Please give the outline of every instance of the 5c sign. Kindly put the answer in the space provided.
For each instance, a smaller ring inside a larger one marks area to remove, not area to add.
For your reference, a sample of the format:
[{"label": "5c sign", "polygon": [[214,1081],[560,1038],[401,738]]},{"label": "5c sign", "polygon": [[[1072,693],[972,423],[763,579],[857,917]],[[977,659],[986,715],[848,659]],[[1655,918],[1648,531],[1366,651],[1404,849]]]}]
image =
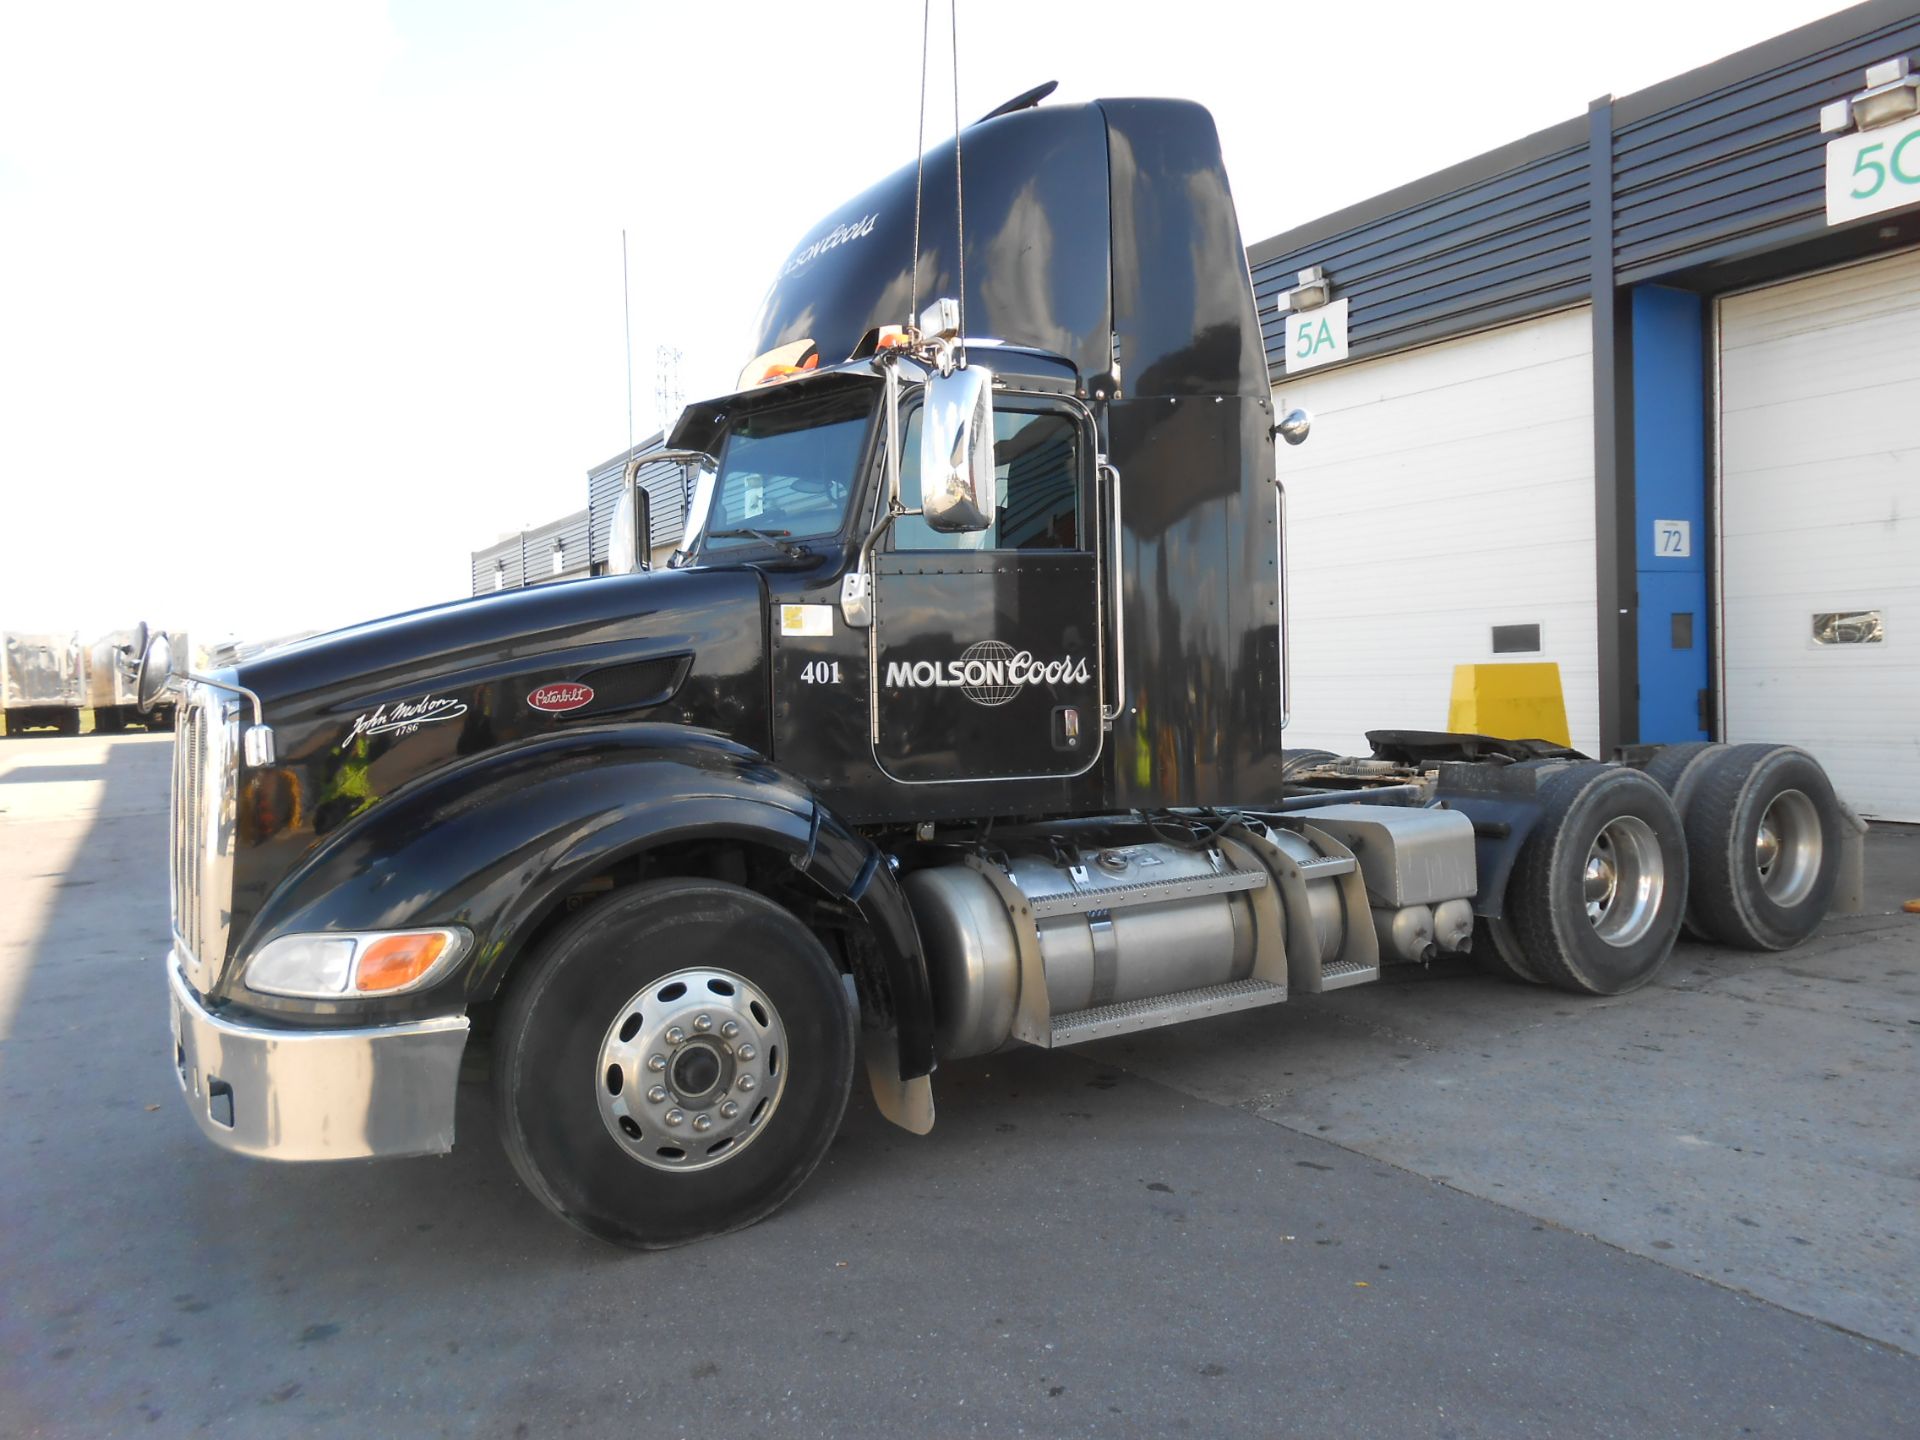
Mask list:
[{"label": "5c sign", "polygon": [[1841,136],[1828,143],[1826,158],[1826,213],[1829,226],[1920,202],[1920,116],[1902,123]]}]

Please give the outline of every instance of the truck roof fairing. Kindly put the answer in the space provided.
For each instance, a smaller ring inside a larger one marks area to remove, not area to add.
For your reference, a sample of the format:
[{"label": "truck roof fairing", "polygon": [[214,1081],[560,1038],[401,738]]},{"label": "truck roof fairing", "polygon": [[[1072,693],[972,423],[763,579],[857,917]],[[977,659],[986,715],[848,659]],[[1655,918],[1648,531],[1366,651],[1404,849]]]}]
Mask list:
[{"label": "truck roof fairing", "polygon": [[[963,131],[966,332],[1066,357],[1096,396],[1239,395],[1265,397],[1268,377],[1241,237],[1212,118],[1200,105],[1174,100],[1104,100],[1020,110],[975,124]],[[920,254],[916,286],[913,257],[916,167],[911,163],[823,218],[789,253],[765,300],[752,354],[809,341],[824,368],[853,356],[875,328],[909,322],[913,305],[960,293],[952,148],[930,148],[920,188]]]}]

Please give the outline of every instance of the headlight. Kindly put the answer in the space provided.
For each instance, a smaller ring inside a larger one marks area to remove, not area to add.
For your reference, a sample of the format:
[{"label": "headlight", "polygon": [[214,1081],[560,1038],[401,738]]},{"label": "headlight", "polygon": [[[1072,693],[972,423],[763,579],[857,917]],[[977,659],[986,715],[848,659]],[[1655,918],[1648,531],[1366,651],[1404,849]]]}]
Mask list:
[{"label": "headlight", "polygon": [[467,950],[466,932],[448,927],[417,931],[300,934],[278,937],[260,950],[246,966],[245,984],[254,991],[299,998],[328,999],[358,995],[390,995],[420,989],[443,975]]}]

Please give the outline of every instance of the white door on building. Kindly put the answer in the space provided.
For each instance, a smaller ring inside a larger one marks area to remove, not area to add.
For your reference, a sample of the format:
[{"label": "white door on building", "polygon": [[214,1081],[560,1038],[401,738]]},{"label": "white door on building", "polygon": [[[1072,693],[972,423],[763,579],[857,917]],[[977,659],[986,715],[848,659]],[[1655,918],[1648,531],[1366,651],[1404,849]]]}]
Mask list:
[{"label": "white door on building", "polygon": [[[1285,377],[1274,389],[1279,414],[1303,406],[1315,417],[1311,437],[1299,448],[1280,446],[1279,473],[1287,491],[1292,703],[1287,745],[1365,754],[1364,731],[1382,728],[1445,730],[1455,664],[1491,661],[1553,661],[1559,663],[1573,746],[1598,753],[1598,680],[1590,310],[1582,307],[1322,373]],[[1525,643],[1537,625],[1539,650],[1494,651],[1494,627],[1510,627],[1503,644]]]},{"label": "white door on building", "polygon": [[1802,745],[1822,761],[1841,795],[1865,816],[1920,822],[1920,250],[1726,297],[1720,304],[1719,630],[1724,739],[1734,742],[1776,740]]}]

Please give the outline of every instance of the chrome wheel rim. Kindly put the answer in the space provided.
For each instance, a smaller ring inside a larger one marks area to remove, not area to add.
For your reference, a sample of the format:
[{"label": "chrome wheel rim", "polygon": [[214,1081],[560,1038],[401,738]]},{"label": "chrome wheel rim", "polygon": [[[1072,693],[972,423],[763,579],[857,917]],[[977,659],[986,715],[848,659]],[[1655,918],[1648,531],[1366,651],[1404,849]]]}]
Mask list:
[{"label": "chrome wheel rim", "polygon": [[1775,904],[1786,909],[1806,900],[1817,879],[1823,854],[1823,837],[1817,809],[1808,795],[1798,789],[1788,789],[1775,796],[1762,815],[1755,836],[1754,866],[1763,892]]},{"label": "chrome wheel rim", "polygon": [[719,968],[677,970],[652,982],[621,1007],[602,1038],[594,1080],[600,1111],[610,1134],[627,1154],[652,1168],[673,1171],[701,1170],[729,1161],[763,1132],[783,1093],[786,1076],[786,1037],[780,1017],[765,993],[738,974]]},{"label": "chrome wheel rim", "polygon": [[1587,918],[1602,941],[1614,947],[1627,947],[1644,937],[1652,929],[1665,893],[1665,865],[1656,834],[1646,822],[1634,816],[1620,816],[1606,823],[1592,842],[1582,870],[1582,897]]}]

